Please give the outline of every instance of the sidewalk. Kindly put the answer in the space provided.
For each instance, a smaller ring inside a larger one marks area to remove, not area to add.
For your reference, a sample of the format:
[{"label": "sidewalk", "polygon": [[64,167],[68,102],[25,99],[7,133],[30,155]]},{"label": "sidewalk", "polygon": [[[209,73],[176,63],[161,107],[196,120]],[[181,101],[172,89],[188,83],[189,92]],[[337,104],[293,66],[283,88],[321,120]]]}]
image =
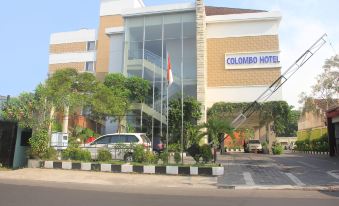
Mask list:
[{"label": "sidewalk", "polygon": [[76,183],[97,185],[128,186],[134,186],[151,187],[155,188],[159,187],[182,188],[216,188],[217,181],[217,177],[203,177],[181,176],[152,175],[128,174],[109,173],[97,172],[71,171],[65,170],[43,169],[30,169],[26,168],[28,169],[23,169],[11,171],[0,171],[0,179],[11,180],[23,180],[42,181],[64,183]]}]

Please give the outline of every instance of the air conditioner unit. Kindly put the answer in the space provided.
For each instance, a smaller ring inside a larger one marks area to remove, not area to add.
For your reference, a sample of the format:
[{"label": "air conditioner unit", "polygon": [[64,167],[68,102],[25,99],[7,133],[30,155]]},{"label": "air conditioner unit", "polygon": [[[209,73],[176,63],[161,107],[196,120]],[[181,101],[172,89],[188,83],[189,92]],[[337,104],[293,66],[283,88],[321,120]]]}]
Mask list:
[{"label": "air conditioner unit", "polygon": [[57,150],[63,150],[67,148],[68,146],[68,135],[67,133],[57,132],[59,133],[54,133],[52,134],[51,143],[51,147],[53,147]]}]

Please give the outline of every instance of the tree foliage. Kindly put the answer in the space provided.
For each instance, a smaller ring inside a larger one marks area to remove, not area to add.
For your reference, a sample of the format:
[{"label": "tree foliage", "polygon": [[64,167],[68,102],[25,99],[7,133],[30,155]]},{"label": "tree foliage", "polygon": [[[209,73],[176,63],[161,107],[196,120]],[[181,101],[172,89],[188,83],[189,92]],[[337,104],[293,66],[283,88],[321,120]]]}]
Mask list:
[{"label": "tree foliage", "polygon": [[231,136],[231,137],[235,137],[233,135],[234,129],[229,121],[225,119],[211,118],[207,120],[207,121],[205,124],[201,125],[201,128],[206,128],[207,131],[203,134],[206,136],[208,136],[209,140],[209,141],[215,148],[219,146],[224,139],[224,135],[227,134]]},{"label": "tree foliage", "polygon": [[[186,145],[187,146],[192,139],[190,140],[186,137],[190,136],[190,133],[193,132],[193,127],[197,125],[197,121],[201,118],[202,113],[201,112],[201,103],[198,102],[195,98],[191,97],[186,97],[183,101],[183,110],[184,130],[183,128],[184,134],[184,145]],[[181,135],[182,123],[182,105],[181,98],[177,98],[172,100],[169,102],[169,128],[171,132],[170,136],[171,138],[171,142],[174,143],[178,143],[180,139]]]},{"label": "tree foliage", "polygon": [[118,132],[121,132],[122,128],[122,123],[123,119],[129,110],[132,103],[142,103],[147,95],[149,91],[150,87],[149,82],[138,77],[132,77],[128,78],[121,74],[113,73],[106,76],[103,85],[99,84],[93,98],[93,109],[94,115],[98,116],[102,118],[109,117],[113,117],[118,123]]},{"label": "tree foliage", "polygon": [[34,93],[21,93],[18,97],[12,98],[7,102],[4,103],[1,111],[0,112],[1,117],[6,120],[17,122],[21,128],[41,128],[45,129],[48,124],[48,113],[50,106],[46,100],[46,88],[42,85],[38,85]]},{"label": "tree foliage", "polygon": [[66,106],[71,108],[71,110],[82,106],[89,105],[96,90],[96,88],[99,83],[96,79],[94,75],[90,73],[78,73],[75,69],[68,68],[59,70],[49,77],[46,82],[47,96],[48,100],[52,102],[53,106],[62,111]]},{"label": "tree foliage", "polygon": [[324,65],[323,68],[323,72],[317,76],[316,80],[316,84],[312,87],[312,90],[313,96],[317,96],[315,97],[326,100],[327,104],[327,109],[329,109],[329,106],[335,104],[336,100],[339,96],[339,55],[338,55],[326,60]]},{"label": "tree foliage", "polygon": [[[274,123],[274,131],[278,133],[283,133],[288,126],[288,118],[290,114],[291,108],[286,101],[273,101],[271,102],[267,102],[259,104],[256,110],[259,116],[259,120],[261,127],[272,122]],[[249,103],[233,103],[221,102],[213,105],[208,111],[208,118],[225,119],[230,121],[234,119],[241,112],[251,104]]]}]

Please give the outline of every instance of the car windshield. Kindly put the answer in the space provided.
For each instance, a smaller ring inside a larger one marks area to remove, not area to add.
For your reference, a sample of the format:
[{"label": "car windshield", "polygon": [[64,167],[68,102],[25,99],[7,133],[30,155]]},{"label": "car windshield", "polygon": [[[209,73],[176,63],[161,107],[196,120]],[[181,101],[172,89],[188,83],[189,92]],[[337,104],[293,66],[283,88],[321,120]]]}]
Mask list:
[{"label": "car windshield", "polygon": [[250,140],[249,143],[252,144],[260,144],[260,141],[258,140]]}]

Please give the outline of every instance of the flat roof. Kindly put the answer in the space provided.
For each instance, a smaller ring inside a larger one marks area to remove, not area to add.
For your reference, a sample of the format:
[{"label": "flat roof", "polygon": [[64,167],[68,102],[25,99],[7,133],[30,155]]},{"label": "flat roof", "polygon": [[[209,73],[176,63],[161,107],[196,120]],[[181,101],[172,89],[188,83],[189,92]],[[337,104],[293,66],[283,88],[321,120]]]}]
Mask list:
[{"label": "flat roof", "polygon": [[157,14],[162,13],[160,14],[167,13],[175,12],[190,11],[195,11],[196,8],[194,3],[181,3],[177,4],[171,4],[155,6],[148,6],[141,8],[130,9],[123,12],[122,15],[122,16],[127,17],[145,15]]},{"label": "flat roof", "polygon": [[262,10],[244,9],[239,8],[221,7],[209,6],[205,6],[205,10],[206,16],[221,15],[239,14],[250,13],[266,12],[268,11]]}]

